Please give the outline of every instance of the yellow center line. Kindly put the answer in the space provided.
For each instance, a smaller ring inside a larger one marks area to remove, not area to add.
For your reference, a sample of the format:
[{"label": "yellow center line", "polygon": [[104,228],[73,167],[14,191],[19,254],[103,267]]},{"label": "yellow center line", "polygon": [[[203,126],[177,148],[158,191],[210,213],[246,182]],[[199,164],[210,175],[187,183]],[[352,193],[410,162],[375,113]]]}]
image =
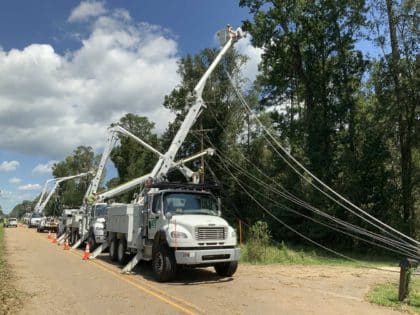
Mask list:
[{"label": "yellow center line", "polygon": [[[107,266],[100,262],[96,260],[90,260],[90,262],[94,263],[103,270],[120,279],[140,290],[164,302],[178,309],[186,314],[195,314],[195,313],[185,308],[179,304],[172,301],[169,299],[176,300],[179,302],[188,306],[188,307],[196,309],[198,312],[203,313],[203,311],[187,301],[174,297],[164,297],[168,295],[162,291],[152,287],[153,286],[142,284],[137,283],[132,279],[117,272],[111,269]],[[69,250],[70,253],[78,257],[83,257],[83,255],[78,253],[73,250]],[[52,239],[45,238],[40,235],[36,234],[39,238],[52,243]],[[148,288],[144,286],[150,287]]]}]

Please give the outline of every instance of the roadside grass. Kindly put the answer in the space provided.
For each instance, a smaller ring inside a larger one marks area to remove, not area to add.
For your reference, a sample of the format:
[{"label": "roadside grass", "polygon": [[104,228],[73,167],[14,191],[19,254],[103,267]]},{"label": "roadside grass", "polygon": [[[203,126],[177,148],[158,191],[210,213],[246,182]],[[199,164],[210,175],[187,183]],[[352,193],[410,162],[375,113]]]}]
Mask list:
[{"label": "roadside grass", "polygon": [[323,251],[305,248],[296,248],[288,246],[283,243],[276,246],[272,245],[265,246],[258,260],[253,259],[251,258],[256,256],[249,253],[254,249],[248,243],[246,243],[241,246],[241,262],[256,264],[279,264],[290,265],[294,264],[303,265],[333,265],[357,267],[362,267],[366,266],[370,267],[389,266],[395,267],[398,266],[398,262],[396,258],[372,254],[366,254],[344,253],[347,256],[359,261],[354,261],[339,257]]},{"label": "roadside grass", "polygon": [[390,282],[383,284],[378,284],[371,288],[371,289],[366,296],[366,298],[369,302],[402,311],[406,311],[413,314],[420,314],[420,279],[413,275],[410,284],[409,296],[402,302],[398,300],[398,282]]},{"label": "roadside grass", "polygon": [[21,298],[20,293],[13,285],[13,279],[8,265],[5,257],[6,253],[5,254],[4,233],[4,229],[2,225],[0,225],[0,288],[0,314],[10,314],[15,313],[21,304]]}]

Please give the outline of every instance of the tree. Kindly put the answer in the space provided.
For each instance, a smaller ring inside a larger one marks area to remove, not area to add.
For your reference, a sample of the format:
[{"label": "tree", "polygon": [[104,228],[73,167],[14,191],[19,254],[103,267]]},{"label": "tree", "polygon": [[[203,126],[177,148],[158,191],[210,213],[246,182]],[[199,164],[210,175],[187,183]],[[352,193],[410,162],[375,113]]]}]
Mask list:
[{"label": "tree", "polygon": [[[79,146],[68,156],[62,161],[53,165],[53,176],[57,178],[66,176],[75,175],[94,170],[97,166],[100,156],[95,156],[92,147]],[[84,195],[89,185],[92,176],[86,176],[60,183],[60,187],[57,191],[61,204],[71,207],[78,207],[82,204]],[[52,213],[59,208],[57,204],[58,200],[55,198],[51,198],[51,200],[46,208],[45,212],[48,214]]]},{"label": "tree", "polygon": [[398,160],[399,168],[399,186],[400,194],[399,203],[400,209],[395,209],[402,214],[406,231],[415,237],[416,223],[417,221],[414,204],[420,200],[413,193],[415,186],[414,184],[418,175],[420,162],[415,157],[418,146],[417,138],[420,119],[418,105],[420,101],[418,90],[420,82],[420,62],[418,45],[420,38],[418,27],[419,22],[416,1],[408,0],[386,0],[372,3],[372,7],[379,16],[372,21],[376,31],[376,39],[383,52],[377,63],[377,70],[382,76],[375,76],[376,91],[376,98],[389,108],[387,119],[388,126],[397,126],[391,129],[390,140],[393,152],[398,152],[393,159]]},{"label": "tree", "polygon": [[[121,136],[119,145],[115,147],[110,156],[111,159],[117,169],[119,177],[118,179],[112,179],[108,184],[109,187],[114,187],[120,184],[127,182],[132,179],[139,177],[148,173],[152,170],[157,160],[156,154],[145,148],[140,144],[134,140],[126,136]],[[149,121],[147,117],[139,116],[129,113],[120,119],[119,124],[124,128],[143,140],[158,150],[160,150],[160,143],[158,137],[153,131],[154,127],[154,123]],[[132,198],[132,192],[124,195],[123,199],[129,202]]]},{"label": "tree", "polygon": [[[202,146],[205,148],[212,147],[221,153],[240,158],[241,154],[236,154],[235,149],[240,141],[239,147],[247,144],[246,140],[237,140],[244,135],[248,119],[247,115],[242,109],[228,78],[227,73],[242,87],[246,81],[241,77],[241,68],[247,59],[232,48],[223,58],[210,77],[203,91],[203,99],[207,106],[201,114],[178,152],[177,159],[184,158],[200,151]],[[180,60],[178,71],[182,81],[170,94],[165,97],[164,106],[169,109],[176,115],[176,119],[171,123],[162,137],[162,146],[165,151],[174,137],[193,101],[191,94],[195,86],[220,51],[216,49],[205,49],[194,55],[188,55]],[[250,214],[255,215],[255,211],[252,211],[249,200],[240,192],[232,179],[226,177],[226,173],[220,168],[220,162],[218,157],[206,157],[205,179],[208,183],[215,179],[213,175],[224,184],[225,203],[232,216],[234,210],[229,208],[232,204],[241,209],[241,216],[246,217]],[[194,161],[188,165],[191,169],[196,170],[200,167],[201,161]],[[170,180],[184,180],[179,174],[170,173]],[[232,218],[239,214],[235,213]],[[251,92],[249,98],[253,97]],[[238,148],[241,152],[243,148]]]},{"label": "tree", "polygon": [[9,214],[9,217],[13,217],[20,218],[27,212],[29,212],[33,210],[33,206],[34,206],[33,202],[28,200],[25,200],[15,206]]},{"label": "tree", "polygon": [[[338,189],[341,193],[355,197],[354,188],[346,184],[358,165],[356,137],[358,102],[358,95],[367,64],[361,52],[356,49],[355,45],[359,32],[366,22],[365,17],[366,9],[364,0],[315,1],[241,0],[239,5],[248,7],[254,19],[244,21],[244,29],[251,33],[253,45],[264,49],[260,69],[262,73],[259,79],[262,86],[261,103],[267,106],[281,107],[281,111],[274,111],[272,115],[273,123],[279,137],[292,153],[325,183]],[[329,211],[344,219],[346,214],[306,183],[296,179],[296,175],[280,159],[275,159],[276,168],[272,174],[283,173],[282,181],[289,190],[296,191],[298,196],[307,200],[315,206]],[[288,222],[301,223],[298,218],[291,218]]]}]

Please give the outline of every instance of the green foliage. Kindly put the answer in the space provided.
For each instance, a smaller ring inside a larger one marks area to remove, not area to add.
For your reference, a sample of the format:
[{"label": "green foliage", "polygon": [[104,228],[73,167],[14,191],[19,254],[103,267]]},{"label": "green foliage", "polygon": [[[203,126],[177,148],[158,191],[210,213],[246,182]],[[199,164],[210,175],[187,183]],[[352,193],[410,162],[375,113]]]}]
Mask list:
[{"label": "green foliage", "polygon": [[33,201],[25,200],[15,206],[9,214],[9,217],[22,218],[25,213],[33,210],[35,204]]},{"label": "green foliage", "polygon": [[368,293],[366,297],[369,302],[377,304],[384,306],[391,307],[397,310],[406,311],[418,314],[420,314],[420,280],[414,277],[410,284],[410,289],[408,298],[404,301],[398,301],[398,283],[392,283],[378,284],[373,287]]},{"label": "green foliage", "polygon": [[[71,180],[61,183],[60,186],[57,190],[55,196],[50,201],[44,211],[47,215],[53,214],[61,214],[62,206],[72,208],[80,207],[82,203],[84,195],[89,185],[92,176],[86,176]],[[99,161],[100,157],[95,155],[91,147],[79,146],[68,156],[63,160],[53,165],[53,177],[61,177],[73,175],[91,171],[95,169]]]},{"label": "green foliage", "polygon": [[[120,136],[120,145],[114,148],[110,157],[112,161],[117,169],[119,175],[118,179],[113,179],[106,185],[110,188],[129,181],[130,180],[139,177],[148,173],[152,170],[157,160],[156,154],[145,148],[140,144],[134,140],[126,136]],[[154,123],[149,121],[147,117],[139,116],[129,113],[120,119],[119,124],[132,133],[158,150],[160,150],[160,143],[158,137],[153,131],[154,127]],[[131,201],[133,192],[126,194],[119,199],[121,199],[127,202]]]},{"label": "green foliage", "polygon": [[253,262],[260,262],[265,260],[266,249],[270,242],[271,237],[267,222],[258,221],[250,227],[248,238],[246,256],[248,261]]}]

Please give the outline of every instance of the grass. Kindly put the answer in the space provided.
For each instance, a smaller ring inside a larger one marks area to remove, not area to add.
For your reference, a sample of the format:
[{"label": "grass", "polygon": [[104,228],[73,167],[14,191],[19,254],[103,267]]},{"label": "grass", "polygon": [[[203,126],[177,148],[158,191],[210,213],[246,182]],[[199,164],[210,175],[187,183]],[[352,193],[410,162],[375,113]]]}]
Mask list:
[{"label": "grass", "polygon": [[375,285],[368,293],[366,297],[369,302],[392,308],[398,310],[403,311],[407,311],[413,314],[420,314],[420,280],[414,276],[411,280],[410,285],[410,289],[408,298],[402,302],[398,300],[398,283],[388,283]]},{"label": "grass", "polygon": [[251,260],[252,255],[249,255],[249,251],[253,249],[248,244],[244,244],[241,248],[241,262],[257,264],[280,264],[289,265],[293,264],[306,265],[336,265],[357,267],[366,266],[374,267],[381,266],[397,266],[398,264],[397,260],[392,258],[369,254],[357,254],[351,253],[347,255],[360,262],[358,262],[339,257],[329,253],[311,249],[303,248],[295,248],[287,246],[283,243],[276,246],[271,245],[265,247],[264,253],[259,260]]},{"label": "grass", "polygon": [[20,301],[20,293],[14,287],[12,283],[12,276],[8,265],[5,256],[6,256],[4,238],[4,229],[2,225],[0,225],[0,288],[0,314],[10,314],[14,313],[21,304]]}]

